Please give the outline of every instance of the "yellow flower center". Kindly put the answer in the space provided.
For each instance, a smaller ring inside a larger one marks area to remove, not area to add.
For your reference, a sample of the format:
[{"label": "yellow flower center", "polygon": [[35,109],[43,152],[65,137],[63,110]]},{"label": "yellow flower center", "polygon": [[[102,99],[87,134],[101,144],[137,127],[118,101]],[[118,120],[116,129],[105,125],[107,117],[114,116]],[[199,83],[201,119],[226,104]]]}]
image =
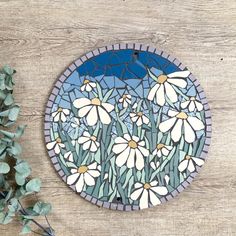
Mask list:
[{"label": "yellow flower center", "polygon": [[88,168],[87,166],[80,166],[77,171],[79,173],[83,173],[87,172]]},{"label": "yellow flower center", "polygon": [[58,110],[58,112],[62,112],[63,109],[62,108],[58,108],[57,112]]},{"label": "yellow flower center", "polygon": [[93,98],[91,101],[92,106],[93,105],[100,106],[101,105],[101,101],[97,98]]},{"label": "yellow flower center", "polygon": [[194,97],[190,97],[190,101],[195,101],[197,99]]},{"label": "yellow flower center", "polygon": [[143,112],[138,112],[137,115],[141,117],[143,114]]},{"label": "yellow flower center", "polygon": [[134,140],[130,140],[128,143],[129,147],[134,149],[137,148],[138,145],[137,144]]},{"label": "yellow flower center", "polygon": [[191,156],[187,155],[186,155],[185,159],[187,160],[191,159]]},{"label": "yellow flower center", "polygon": [[124,99],[128,98],[127,97],[127,95],[125,94],[121,97]]},{"label": "yellow flower center", "polygon": [[145,183],[144,185],[144,189],[150,189],[151,187],[152,186],[148,183]]},{"label": "yellow flower center", "polygon": [[188,116],[185,112],[181,112],[176,115],[176,117],[180,119],[187,119],[188,117]]},{"label": "yellow flower center", "polygon": [[85,79],[83,83],[84,84],[88,84],[90,81],[87,79]]},{"label": "yellow flower center", "polygon": [[162,84],[166,81],[168,77],[165,75],[162,75],[158,76],[158,81],[157,79],[158,83]]},{"label": "yellow flower center", "polygon": [[56,143],[61,143],[61,139],[59,138],[57,138],[56,141]]},{"label": "yellow flower center", "polygon": [[156,148],[159,150],[163,148],[165,145],[160,143],[161,144],[157,144]]},{"label": "yellow flower center", "polygon": [[96,136],[92,136],[89,138],[93,141],[96,141],[97,137]]}]

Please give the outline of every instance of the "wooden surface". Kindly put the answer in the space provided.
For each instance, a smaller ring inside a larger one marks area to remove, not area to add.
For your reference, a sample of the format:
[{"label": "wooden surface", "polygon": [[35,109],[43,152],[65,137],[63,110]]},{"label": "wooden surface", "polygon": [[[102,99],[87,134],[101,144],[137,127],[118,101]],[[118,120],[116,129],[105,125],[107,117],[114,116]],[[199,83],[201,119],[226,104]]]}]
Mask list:
[{"label": "wooden surface", "polygon": [[[23,106],[19,122],[29,125],[22,140],[25,158],[31,163],[34,176],[42,177],[43,187],[40,197],[46,201],[52,202],[54,207],[50,220],[58,236],[72,236],[85,235],[108,236],[115,235],[119,236],[186,235],[200,236],[204,235],[211,236],[236,235],[236,76],[236,0],[230,0],[165,0],[142,0],[100,0],[54,1],[39,0],[32,1],[0,0],[0,64],[9,64],[17,70],[16,80],[17,84],[15,94],[17,102]],[[57,77],[68,64],[84,53],[101,46],[121,42],[138,42],[152,45],[172,54],[189,67],[204,88],[210,104],[213,118],[213,137],[208,160],[200,174],[187,190],[168,203],[151,209],[130,213],[113,211],[97,207],[79,197],[66,186],[57,175],[49,160],[44,145],[43,132],[44,107],[51,89]],[[7,226],[0,226],[0,236],[17,236],[21,226],[14,222]]]}]

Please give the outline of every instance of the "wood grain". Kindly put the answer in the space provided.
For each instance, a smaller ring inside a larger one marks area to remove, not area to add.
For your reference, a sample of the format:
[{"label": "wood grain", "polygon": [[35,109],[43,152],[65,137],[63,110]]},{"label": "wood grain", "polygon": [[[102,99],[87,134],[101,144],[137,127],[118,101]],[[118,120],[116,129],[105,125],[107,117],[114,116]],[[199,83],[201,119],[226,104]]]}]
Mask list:
[{"label": "wood grain", "polygon": [[[30,1],[0,0],[0,65],[9,64],[17,70],[16,80],[17,84],[15,94],[17,102],[23,106],[19,122],[29,125],[22,140],[25,158],[31,163],[34,175],[43,178],[43,188],[40,197],[46,201],[52,202],[54,208],[50,220],[58,236],[71,236],[84,235],[109,236],[113,235],[122,236],[174,235],[213,236],[236,235],[236,161],[235,157],[236,139],[236,40],[236,0],[190,0],[186,1],[178,0],[149,0],[145,1],[137,0],[76,0],[72,1],[52,0]],[[173,55],[186,64],[199,80],[207,95],[211,108],[213,119],[213,137],[208,160],[200,174],[187,190],[175,199],[166,204],[150,209],[137,212],[118,212],[99,208],[80,198],[67,187],[60,179],[55,172],[46,153],[43,138],[43,123],[44,107],[51,89],[57,77],[68,64],[86,52],[101,46],[121,42],[138,42],[153,45]],[[0,226],[0,235],[9,236],[19,235],[20,227],[16,221],[12,225]]]}]

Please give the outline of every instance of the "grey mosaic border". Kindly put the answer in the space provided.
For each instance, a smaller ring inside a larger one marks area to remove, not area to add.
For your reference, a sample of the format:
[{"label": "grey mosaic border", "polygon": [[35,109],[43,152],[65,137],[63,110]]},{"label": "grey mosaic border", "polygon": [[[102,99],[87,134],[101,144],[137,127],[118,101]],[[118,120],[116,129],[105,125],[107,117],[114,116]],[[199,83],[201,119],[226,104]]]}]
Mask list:
[{"label": "grey mosaic border", "polygon": [[[127,44],[116,44],[103,47],[99,48],[87,53],[76,60],[60,75],[58,79],[54,85],[51,93],[49,97],[46,105],[44,125],[45,144],[51,141],[50,136],[50,111],[52,107],[54,101],[59,92],[59,90],[62,84],[71,74],[76,68],[92,57],[100,54],[106,51],[113,50],[131,49],[143,51],[147,51],[161,56],[165,58],[176,65],[182,70],[188,68],[182,64],[179,60],[172,56],[151,46],[143,44],[137,43],[129,43]],[[196,78],[190,73],[189,78],[195,85],[198,92],[205,111],[206,129],[206,138],[200,158],[206,160],[207,155],[209,148],[211,140],[212,124],[210,108],[203,90]],[[133,205],[125,205],[118,203],[112,203],[99,200],[90,195],[89,195],[84,192],[80,192],[82,193],[77,193],[83,198],[92,203],[98,206],[114,210],[127,211],[131,211],[140,210],[139,206]],[[200,171],[201,167],[196,166],[196,171],[190,174],[190,176],[173,191],[164,197],[163,196],[160,200],[162,204],[170,200],[176,196],[186,188],[187,188]],[[52,163],[57,172],[66,184],[66,179],[65,174],[57,161],[57,157],[53,150],[47,151],[50,157]],[[75,191],[74,185],[68,187]],[[154,207],[150,205],[149,207]]]}]

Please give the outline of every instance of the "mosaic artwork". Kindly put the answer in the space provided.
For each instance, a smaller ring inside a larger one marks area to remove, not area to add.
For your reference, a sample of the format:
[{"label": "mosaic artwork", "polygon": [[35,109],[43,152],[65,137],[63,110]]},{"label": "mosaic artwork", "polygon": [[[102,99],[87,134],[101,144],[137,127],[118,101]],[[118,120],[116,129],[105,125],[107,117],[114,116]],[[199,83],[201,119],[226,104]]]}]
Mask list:
[{"label": "mosaic artwork", "polygon": [[48,100],[45,118],[45,133],[46,147],[53,164],[61,177],[73,190],[92,203],[108,208],[128,211],[142,209],[157,205],[171,199],[185,188],[190,183],[204,163],[210,142],[211,120],[209,108],[203,90],[197,81],[186,67],[173,57],[159,50],[139,44],[119,44],[102,48],[89,53],[72,63],[56,83]]}]

